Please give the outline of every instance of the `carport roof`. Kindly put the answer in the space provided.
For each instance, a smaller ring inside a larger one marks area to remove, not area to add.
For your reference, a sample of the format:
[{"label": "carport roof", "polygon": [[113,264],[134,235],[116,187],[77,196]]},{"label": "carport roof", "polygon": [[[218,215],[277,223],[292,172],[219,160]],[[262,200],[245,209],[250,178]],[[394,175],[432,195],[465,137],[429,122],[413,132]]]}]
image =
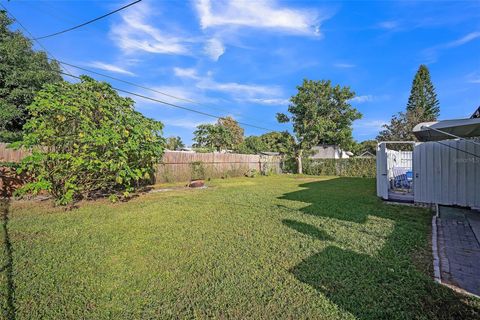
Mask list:
[{"label": "carport roof", "polygon": [[471,118],[469,119],[461,119],[447,120],[432,122],[426,122],[420,123],[413,128],[413,132],[419,141],[436,141],[450,139],[457,137],[463,138],[480,137],[480,118]]}]

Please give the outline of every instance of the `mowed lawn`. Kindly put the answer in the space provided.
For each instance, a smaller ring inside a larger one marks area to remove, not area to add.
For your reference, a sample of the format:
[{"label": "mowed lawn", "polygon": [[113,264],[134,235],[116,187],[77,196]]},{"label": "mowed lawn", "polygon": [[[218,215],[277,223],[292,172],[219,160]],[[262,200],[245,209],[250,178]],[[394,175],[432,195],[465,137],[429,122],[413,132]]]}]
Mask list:
[{"label": "mowed lawn", "polygon": [[80,204],[77,210],[65,211],[46,202],[3,202],[3,212],[9,215],[3,219],[0,285],[3,316],[20,319],[113,319],[216,318],[404,319],[463,319],[479,317],[480,304],[478,300],[457,295],[432,280],[430,240],[431,211],[424,209],[384,204],[375,197],[375,183],[374,179],[284,176],[211,180],[207,189],[181,190],[146,194],[124,203],[112,204],[104,200]]}]

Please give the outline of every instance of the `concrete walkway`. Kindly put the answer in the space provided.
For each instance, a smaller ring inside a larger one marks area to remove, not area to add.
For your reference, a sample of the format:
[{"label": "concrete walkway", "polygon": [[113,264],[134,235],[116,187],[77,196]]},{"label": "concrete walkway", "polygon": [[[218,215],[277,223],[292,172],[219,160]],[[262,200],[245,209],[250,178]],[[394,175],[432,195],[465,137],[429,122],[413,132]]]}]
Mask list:
[{"label": "concrete walkway", "polygon": [[476,212],[466,209],[440,206],[437,221],[437,241],[441,282],[480,297],[480,212]]}]

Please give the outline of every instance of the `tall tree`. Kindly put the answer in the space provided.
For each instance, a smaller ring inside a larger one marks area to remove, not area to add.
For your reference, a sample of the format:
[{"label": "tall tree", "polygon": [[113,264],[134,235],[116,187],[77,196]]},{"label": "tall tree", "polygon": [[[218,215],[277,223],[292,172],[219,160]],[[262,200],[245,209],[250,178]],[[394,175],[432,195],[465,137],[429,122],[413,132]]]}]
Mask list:
[{"label": "tall tree", "polygon": [[183,142],[179,136],[171,136],[166,139],[166,144],[165,148],[169,150],[176,150],[182,148],[186,147],[185,146]]},{"label": "tall tree", "polygon": [[423,118],[424,116],[422,110],[415,109],[405,112],[400,112],[392,117],[389,124],[383,125],[383,130],[379,134],[376,139],[378,141],[415,141],[417,140],[413,133],[413,127],[419,123],[425,121]]},{"label": "tall tree", "polygon": [[218,125],[225,127],[231,134],[232,135],[232,139],[233,147],[242,143],[244,139],[244,129],[239,126],[238,122],[228,115],[227,117],[221,118],[218,121]]},{"label": "tall tree", "polygon": [[236,149],[239,144],[243,141],[243,130],[234,119],[230,117],[218,119],[217,124],[202,124],[197,126],[197,130],[194,131],[194,147],[207,148],[218,151],[232,149]]},{"label": "tall tree", "polygon": [[439,101],[438,101],[434,86],[431,80],[428,68],[422,64],[419,68],[414,78],[410,94],[407,105],[407,112],[416,110],[421,121],[433,121],[437,119],[440,113]]},{"label": "tall tree", "polygon": [[304,151],[308,151],[314,146],[320,143],[336,144],[343,148],[347,148],[351,146],[353,142],[352,131],[352,122],[362,117],[361,113],[351,106],[349,102],[356,94],[348,87],[332,86],[331,81],[322,80],[318,81],[310,80],[305,79],[301,86],[297,86],[298,93],[290,99],[291,103],[287,110],[291,113],[290,117],[281,113],[277,114],[277,120],[280,122],[292,122],[296,138],[295,153],[298,169],[298,173],[302,173],[302,156]]},{"label": "tall tree", "polygon": [[33,101],[35,94],[46,84],[56,82],[62,80],[59,73],[60,69],[56,62],[49,62],[45,53],[38,51],[33,51],[31,41],[25,37],[18,31],[11,31],[9,28],[13,22],[8,17],[5,11],[0,11],[0,141],[14,141],[20,139],[23,125],[30,116],[26,108]]}]

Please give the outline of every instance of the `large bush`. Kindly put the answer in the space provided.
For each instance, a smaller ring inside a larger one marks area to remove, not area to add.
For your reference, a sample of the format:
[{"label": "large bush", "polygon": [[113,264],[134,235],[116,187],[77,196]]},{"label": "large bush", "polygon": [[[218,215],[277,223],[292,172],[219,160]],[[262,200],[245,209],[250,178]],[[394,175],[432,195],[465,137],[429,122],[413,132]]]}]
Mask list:
[{"label": "large bush", "polygon": [[155,166],[163,154],[164,140],[161,136],[162,123],[145,117],[134,109],[133,99],[120,97],[108,84],[83,76],[81,81],[75,84],[64,82],[48,85],[38,93],[34,101],[28,108],[31,117],[24,127],[25,135],[21,144],[32,149],[32,155],[27,157],[22,161],[20,171],[27,171],[34,180],[20,189],[20,194],[29,193],[35,194],[42,190],[50,192],[60,204],[67,204],[83,198],[101,195],[109,195],[114,199],[120,194],[127,197],[137,187],[152,179]]},{"label": "large bush", "polygon": [[347,159],[304,159],[303,166],[304,173],[312,175],[331,175],[351,177],[376,177],[376,158],[349,158]]}]

